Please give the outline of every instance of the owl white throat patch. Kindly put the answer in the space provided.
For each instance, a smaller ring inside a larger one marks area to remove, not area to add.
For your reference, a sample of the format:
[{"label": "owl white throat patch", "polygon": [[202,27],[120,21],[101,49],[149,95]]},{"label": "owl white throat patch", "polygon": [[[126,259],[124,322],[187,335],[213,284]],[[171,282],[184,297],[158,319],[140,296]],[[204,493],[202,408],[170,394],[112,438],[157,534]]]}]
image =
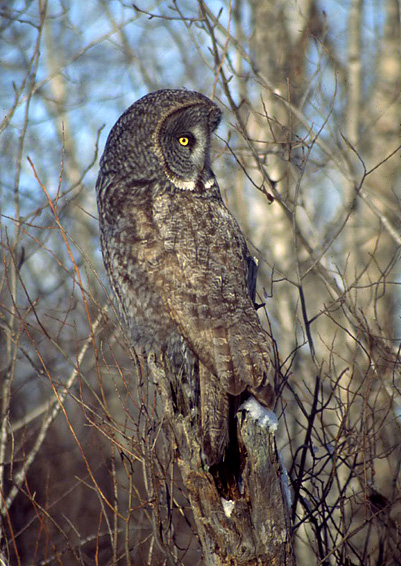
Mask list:
[{"label": "owl white throat patch", "polygon": [[201,181],[193,181],[195,180],[186,181],[178,178],[174,176],[171,180],[176,187],[182,190],[191,191],[191,192],[195,191],[198,186],[198,183],[201,182],[206,190],[212,188],[215,183],[214,177],[209,178],[205,181],[199,180]]}]

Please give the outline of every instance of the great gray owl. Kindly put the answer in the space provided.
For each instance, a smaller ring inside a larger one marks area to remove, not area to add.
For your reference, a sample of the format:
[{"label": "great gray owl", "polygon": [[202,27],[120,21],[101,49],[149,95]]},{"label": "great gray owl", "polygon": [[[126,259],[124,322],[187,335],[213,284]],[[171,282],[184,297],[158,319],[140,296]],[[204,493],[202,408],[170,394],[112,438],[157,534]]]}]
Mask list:
[{"label": "great gray owl", "polygon": [[97,192],[102,250],[105,265],[123,317],[135,344],[149,351],[164,352],[177,365],[191,355],[199,362],[202,447],[207,464],[212,465],[221,461],[228,443],[229,431],[228,417],[231,400],[247,390],[270,408],[274,402],[274,392],[268,380],[275,373],[270,339],[261,326],[247,287],[249,252],[239,226],[224,204],[210,162],[210,139],[221,119],[221,111],[212,101],[200,93],[184,90],[159,90],[145,96],[132,105],[119,119],[111,131],[100,164]]}]

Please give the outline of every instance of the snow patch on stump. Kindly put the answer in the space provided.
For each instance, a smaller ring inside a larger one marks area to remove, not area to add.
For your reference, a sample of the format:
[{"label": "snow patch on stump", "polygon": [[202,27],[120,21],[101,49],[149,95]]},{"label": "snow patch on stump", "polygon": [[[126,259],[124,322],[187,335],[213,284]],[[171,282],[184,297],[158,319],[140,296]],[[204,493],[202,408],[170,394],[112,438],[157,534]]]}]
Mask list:
[{"label": "snow patch on stump", "polygon": [[254,398],[250,397],[240,406],[240,410],[244,410],[248,412],[252,418],[254,420],[263,428],[267,429],[271,432],[275,432],[278,427],[278,420],[274,412],[264,407]]}]

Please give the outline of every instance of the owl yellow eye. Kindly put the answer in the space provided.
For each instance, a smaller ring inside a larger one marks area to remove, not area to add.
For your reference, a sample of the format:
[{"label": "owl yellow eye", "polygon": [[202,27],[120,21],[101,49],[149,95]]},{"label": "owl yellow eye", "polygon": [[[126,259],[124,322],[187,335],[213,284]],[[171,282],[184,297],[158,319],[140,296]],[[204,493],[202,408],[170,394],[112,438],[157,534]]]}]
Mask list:
[{"label": "owl yellow eye", "polygon": [[185,136],[183,136],[178,139],[179,143],[183,146],[187,146],[189,143],[189,138]]}]

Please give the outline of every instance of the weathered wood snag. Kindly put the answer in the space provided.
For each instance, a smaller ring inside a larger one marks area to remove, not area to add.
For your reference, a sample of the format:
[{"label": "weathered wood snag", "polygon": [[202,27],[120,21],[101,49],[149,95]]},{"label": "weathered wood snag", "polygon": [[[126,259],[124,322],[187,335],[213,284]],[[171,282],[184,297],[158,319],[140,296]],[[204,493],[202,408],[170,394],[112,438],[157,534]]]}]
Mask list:
[{"label": "weathered wood snag", "polygon": [[[252,397],[243,404],[237,415],[237,430],[241,464],[241,471],[236,492],[232,499],[227,500],[219,482],[202,461],[198,430],[189,410],[184,390],[172,393],[172,384],[180,389],[180,381],[170,375],[167,361],[159,365],[150,357],[149,366],[155,380],[160,386],[165,405],[166,421],[174,440],[183,481],[186,487],[202,547],[205,566],[254,566],[258,565],[295,566],[295,561],[292,544],[289,511],[289,490],[286,477],[275,442],[274,421],[269,425],[262,421],[267,419],[266,412]],[[274,413],[267,412],[274,417]]]}]

